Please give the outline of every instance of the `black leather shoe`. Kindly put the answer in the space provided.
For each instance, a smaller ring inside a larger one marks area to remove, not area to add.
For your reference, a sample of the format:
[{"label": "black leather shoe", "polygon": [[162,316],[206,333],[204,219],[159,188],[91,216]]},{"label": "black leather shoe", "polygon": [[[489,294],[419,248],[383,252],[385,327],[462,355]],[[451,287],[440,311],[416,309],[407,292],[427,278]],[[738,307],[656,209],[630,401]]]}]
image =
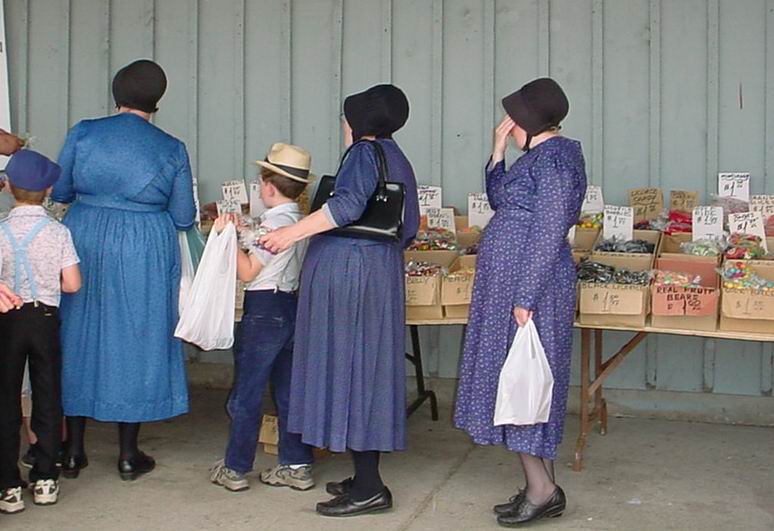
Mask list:
[{"label": "black leather shoe", "polygon": [[345,517],[361,515],[392,509],[392,496],[390,491],[385,487],[383,491],[369,499],[362,501],[356,501],[351,498],[349,494],[338,496],[327,502],[318,503],[316,507],[316,511],[323,516],[334,517]]},{"label": "black leather shoe", "polygon": [[87,467],[89,463],[86,455],[79,455],[75,456],[65,455],[62,461],[62,473],[65,478],[74,479],[78,477],[81,470]]},{"label": "black leather shoe", "polygon": [[498,524],[503,527],[516,527],[537,520],[544,518],[560,517],[566,508],[566,498],[562,489],[557,485],[555,492],[547,502],[540,506],[532,504],[525,495],[519,505],[511,512],[506,514],[502,514],[497,517]]},{"label": "black leather shoe", "polygon": [[515,510],[524,498],[526,494],[526,489],[520,489],[517,494],[511,497],[507,503],[499,504],[494,506],[493,509],[494,513],[498,515],[505,514],[509,513]]},{"label": "black leather shoe", "polygon": [[326,484],[326,492],[334,496],[340,496],[349,493],[351,489],[353,482],[353,478],[347,478],[340,482],[330,482]]},{"label": "black leather shoe", "polygon": [[131,459],[118,460],[118,469],[121,479],[125,481],[134,480],[144,474],[151,472],[155,467],[155,460],[142,452],[138,452],[136,456]]}]

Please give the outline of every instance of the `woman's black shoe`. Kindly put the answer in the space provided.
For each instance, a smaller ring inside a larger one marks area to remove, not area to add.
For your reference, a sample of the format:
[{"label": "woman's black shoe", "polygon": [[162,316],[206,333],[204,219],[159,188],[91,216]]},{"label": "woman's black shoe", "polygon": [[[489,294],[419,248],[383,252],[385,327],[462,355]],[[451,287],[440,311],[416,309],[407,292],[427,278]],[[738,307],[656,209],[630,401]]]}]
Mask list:
[{"label": "woman's black shoe", "polygon": [[326,484],[326,492],[331,495],[336,496],[340,496],[349,493],[351,489],[353,482],[353,478],[347,478],[340,482],[330,482]]},{"label": "woman's black shoe", "polygon": [[561,516],[566,507],[566,498],[562,489],[557,485],[555,492],[547,502],[539,506],[532,504],[525,496],[520,504],[511,512],[506,514],[502,514],[497,517],[498,524],[504,527],[516,527],[537,520],[544,518],[551,518]]},{"label": "woman's black shoe", "polygon": [[524,498],[526,494],[526,489],[522,490],[519,490],[518,493],[511,497],[507,503],[499,504],[494,506],[493,509],[494,513],[498,515],[505,514],[509,513],[515,510]]},{"label": "woman's black shoe", "polygon": [[392,508],[392,494],[386,486],[383,491],[376,495],[364,501],[354,501],[349,494],[345,494],[338,496],[327,502],[318,503],[316,507],[316,511],[323,516],[336,517],[348,517],[388,510]]},{"label": "woman's black shoe", "polygon": [[88,460],[86,455],[71,456],[65,455],[62,462],[62,473],[66,479],[74,479],[78,477],[81,470],[88,466]]},{"label": "woman's black shoe", "polygon": [[130,459],[119,460],[118,465],[118,469],[121,479],[125,481],[134,480],[142,475],[152,471],[155,467],[155,460],[142,452],[138,452],[136,456]]}]

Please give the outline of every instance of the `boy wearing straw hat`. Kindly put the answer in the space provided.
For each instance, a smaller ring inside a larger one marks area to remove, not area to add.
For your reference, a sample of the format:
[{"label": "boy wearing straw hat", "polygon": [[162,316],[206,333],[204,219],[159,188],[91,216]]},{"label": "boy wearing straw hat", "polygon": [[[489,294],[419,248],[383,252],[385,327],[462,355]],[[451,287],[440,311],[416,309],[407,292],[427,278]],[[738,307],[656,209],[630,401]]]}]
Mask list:
[{"label": "boy wearing straw hat", "polygon": [[[245,285],[244,315],[238,328],[234,351],[235,379],[227,405],[231,423],[225,458],[212,466],[210,481],[231,491],[240,491],[250,488],[246,475],[253,469],[262,409],[262,397],[267,384],[271,384],[273,397],[278,411],[279,445],[279,464],[261,473],[260,481],[273,486],[287,486],[297,490],[308,490],[314,486],[311,470],[313,459],[312,448],[301,442],[301,435],[287,432],[287,422],[297,299],[296,294],[299,284],[300,270],[306,248],[306,242],[300,242],[275,255],[263,249],[237,250],[237,276]],[[294,224],[303,217],[296,201],[311,180],[310,168],[311,158],[308,152],[296,146],[276,142],[263,161],[259,161],[261,182],[260,197],[267,209],[260,217],[260,225],[270,230]],[[220,231],[228,221],[236,221],[230,216],[221,216],[215,221],[214,229]]]}]

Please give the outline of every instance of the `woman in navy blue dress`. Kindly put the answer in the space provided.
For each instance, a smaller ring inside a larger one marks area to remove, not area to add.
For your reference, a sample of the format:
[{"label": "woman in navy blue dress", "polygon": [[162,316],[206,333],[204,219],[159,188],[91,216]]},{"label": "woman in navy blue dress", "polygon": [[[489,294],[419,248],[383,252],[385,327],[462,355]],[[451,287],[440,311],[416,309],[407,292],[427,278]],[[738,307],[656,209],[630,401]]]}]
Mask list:
[{"label": "woman in navy blue dress", "polygon": [[[493,154],[486,168],[487,193],[495,213],[485,230],[480,245],[469,322],[465,340],[455,414],[455,425],[468,432],[476,444],[502,445],[519,454],[528,486],[508,502],[494,507],[501,525],[511,527],[541,518],[561,515],[566,505],[565,493],[554,482],[553,463],[563,432],[569,382],[576,275],[567,236],[569,229],[577,222],[586,188],[585,166],[580,143],[559,135],[559,125],[568,112],[569,104],[562,90],[555,81],[545,78],[533,81],[502,100],[507,115],[495,131]],[[495,426],[493,421],[499,375],[518,326],[523,326],[533,318],[554,378],[552,405],[548,422],[539,424]],[[525,152],[506,172],[504,156],[508,136]]]},{"label": "woman in navy blue dress", "polygon": [[336,452],[352,451],[355,468],[354,478],[327,485],[327,491],[335,496],[331,501],[317,504],[317,512],[327,516],[350,516],[392,508],[391,492],[383,485],[378,469],[379,453],[405,449],[405,336],[403,249],[415,236],[419,219],[416,181],[410,164],[392,136],[408,119],[408,101],[400,89],[391,85],[379,85],[359,94],[348,97],[344,104],[346,145],[358,140],[376,141],[385,151],[390,181],[401,182],[405,187],[405,197],[402,242],[388,242],[319,234],[339,226],[349,225],[360,218],[377,185],[378,177],[374,146],[369,142],[355,144],[344,161],[336,181],[335,194],[321,209],[295,225],[274,231],[262,239],[263,245],[275,252],[286,248],[293,242],[317,234],[311,241],[303,264],[299,296],[289,414],[289,431],[301,434],[304,443]]}]

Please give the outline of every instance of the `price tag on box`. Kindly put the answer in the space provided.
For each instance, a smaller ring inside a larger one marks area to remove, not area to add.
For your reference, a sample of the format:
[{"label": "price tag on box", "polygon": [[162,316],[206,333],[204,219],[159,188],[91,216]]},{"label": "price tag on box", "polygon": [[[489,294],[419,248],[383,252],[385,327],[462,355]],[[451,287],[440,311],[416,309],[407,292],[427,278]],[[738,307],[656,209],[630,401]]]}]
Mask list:
[{"label": "price tag on box", "polygon": [[658,218],[662,212],[664,208],[663,194],[660,188],[644,188],[629,190],[629,205],[634,208],[634,216],[635,222],[648,221]]},{"label": "price tag on box", "polygon": [[752,195],[750,203],[750,210],[753,212],[760,212],[764,218],[764,223],[769,217],[774,216],[774,195]]},{"label": "price tag on box", "polygon": [[455,232],[455,223],[454,208],[427,208],[428,226],[430,228],[436,228],[445,230]]},{"label": "price tag on box", "polygon": [[608,239],[614,238],[629,241],[633,240],[634,209],[630,207],[607,205],[604,208],[603,238]]},{"label": "price tag on box", "polygon": [[717,238],[723,235],[723,208],[719,206],[700,206],[693,209],[692,220],[692,225],[693,241],[709,238]]},{"label": "price tag on box", "polygon": [[669,207],[670,211],[692,212],[699,204],[698,197],[699,196],[698,192],[692,191],[670,191],[670,200]]},{"label": "price tag on box", "polygon": [[749,202],[750,198],[749,190],[750,188],[750,174],[745,172],[727,172],[718,174],[718,195],[721,197],[729,197],[743,201]]},{"label": "price tag on box", "polygon": [[267,210],[260,196],[261,184],[258,180],[250,183],[250,198],[249,202],[250,206],[250,216],[253,218],[258,218]]},{"label": "price tag on box", "polygon": [[222,184],[222,189],[223,199],[227,201],[234,199],[238,201],[241,204],[249,204],[249,199],[244,181],[228,181]]},{"label": "price tag on box", "polygon": [[442,187],[424,185],[420,185],[418,188],[418,194],[420,215],[426,215],[429,208],[442,208]]},{"label": "price tag on box", "polygon": [[740,234],[756,236],[760,237],[762,242],[762,247],[768,251],[764,227],[763,217],[760,212],[744,212],[744,213],[729,214],[729,230],[731,234]]},{"label": "price tag on box", "polygon": [[491,208],[486,193],[472,193],[468,195],[468,226],[473,227],[477,226],[482,229],[486,226],[495,213]]},{"label": "price tag on box", "polygon": [[581,211],[584,213],[593,214],[604,212],[605,208],[602,190],[601,186],[592,185],[588,185]]}]

